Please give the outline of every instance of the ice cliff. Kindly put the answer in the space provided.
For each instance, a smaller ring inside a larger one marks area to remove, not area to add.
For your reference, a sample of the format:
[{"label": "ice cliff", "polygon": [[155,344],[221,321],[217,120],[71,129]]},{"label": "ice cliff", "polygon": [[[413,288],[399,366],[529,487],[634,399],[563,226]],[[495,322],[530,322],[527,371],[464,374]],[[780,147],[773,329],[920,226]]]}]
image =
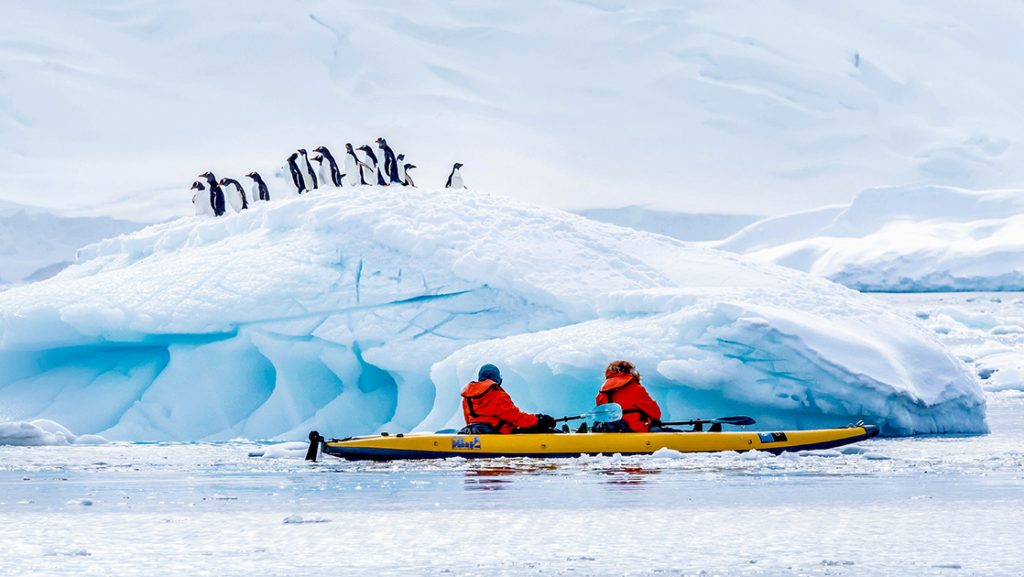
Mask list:
[{"label": "ice cliff", "polygon": [[974,376],[918,323],[839,285],[785,268],[476,191],[457,192],[360,187],[279,200],[221,219],[188,217],[92,245],[80,251],[78,262],[49,280],[0,292],[0,421],[52,419],[77,432],[129,440],[299,439],[312,427],[333,435],[446,427],[460,423],[458,390],[484,361],[503,367],[507,388],[525,409],[563,415],[591,407],[605,363],[618,357],[636,361],[653,395],[673,418],[750,413],[766,427],[840,426],[862,418],[881,425],[886,434],[985,432],[985,402]]},{"label": "ice cliff", "polygon": [[1024,190],[974,191],[942,186],[907,186],[869,189],[861,193],[848,205],[839,205],[762,220],[711,246],[745,254],[753,258],[809,272],[859,290],[912,292],[978,290],[985,291],[1024,290]]}]

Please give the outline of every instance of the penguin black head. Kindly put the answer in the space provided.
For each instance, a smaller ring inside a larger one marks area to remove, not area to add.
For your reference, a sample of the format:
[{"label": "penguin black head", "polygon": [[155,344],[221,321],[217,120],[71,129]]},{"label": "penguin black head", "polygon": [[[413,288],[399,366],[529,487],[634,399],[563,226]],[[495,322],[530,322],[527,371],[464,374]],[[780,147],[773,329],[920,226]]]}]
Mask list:
[{"label": "penguin black head", "polygon": [[257,172],[253,171],[253,172],[248,173],[244,176],[255,180],[259,178],[259,174]]},{"label": "penguin black head", "polygon": [[297,158],[299,153],[295,152],[293,153],[287,157],[287,160],[291,161],[295,161]]},{"label": "penguin black head", "polygon": [[304,156],[308,154],[307,153],[306,149],[304,149],[300,148],[299,150],[298,148],[298,152]]},{"label": "penguin black head", "polygon": [[380,145],[384,144],[385,142],[383,137],[378,137],[374,142]]},{"label": "penguin black head", "polygon": [[458,163],[458,162],[454,164],[454,168],[456,169],[460,169],[463,165],[462,163]]},{"label": "penguin black head", "polygon": [[327,147],[321,146],[319,146],[315,148],[314,147],[313,152],[321,153],[321,154],[325,152],[326,148]]},{"label": "penguin black head", "polygon": [[362,145],[357,148],[360,150],[364,150],[364,151],[368,150],[372,150],[371,149],[369,145]]},{"label": "penguin black head", "polygon": [[212,172],[208,171],[197,176],[207,179],[208,181],[215,182],[216,178]]},{"label": "penguin black head", "polygon": [[195,181],[192,185],[190,189],[193,190],[205,190],[205,186],[200,182],[199,181]]},{"label": "penguin black head", "polygon": [[323,156],[319,154],[317,154],[313,156],[310,158],[314,161],[318,162],[322,162],[323,158]]},{"label": "penguin black head", "polygon": [[405,157],[404,153],[397,155],[397,160],[404,160],[405,158]]},{"label": "penguin black head", "polygon": [[353,150],[353,145],[350,143],[346,143],[345,147],[348,152],[352,152]]},{"label": "penguin black head", "polygon": [[416,167],[416,165],[409,163],[405,163],[404,166],[405,170],[408,171],[411,169],[417,168]]}]

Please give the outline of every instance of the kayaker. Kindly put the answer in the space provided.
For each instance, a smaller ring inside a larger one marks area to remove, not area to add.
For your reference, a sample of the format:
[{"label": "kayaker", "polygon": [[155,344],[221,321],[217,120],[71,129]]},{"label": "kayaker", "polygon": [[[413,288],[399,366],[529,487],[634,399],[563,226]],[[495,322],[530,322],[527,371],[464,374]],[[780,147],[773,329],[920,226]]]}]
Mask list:
[{"label": "kayaker", "polygon": [[596,404],[601,405],[615,402],[623,408],[623,419],[607,423],[597,423],[594,428],[594,432],[655,432],[665,429],[659,424],[662,413],[660,408],[641,383],[641,377],[635,366],[630,361],[618,360],[609,364],[605,372],[605,381],[596,398]]},{"label": "kayaker", "polygon": [[508,394],[501,388],[502,378],[499,370],[494,364],[485,364],[480,368],[477,381],[468,383],[462,391],[464,416],[467,424],[458,434],[496,434],[553,432],[555,421],[551,416],[544,414],[532,414],[521,411],[513,402]]}]

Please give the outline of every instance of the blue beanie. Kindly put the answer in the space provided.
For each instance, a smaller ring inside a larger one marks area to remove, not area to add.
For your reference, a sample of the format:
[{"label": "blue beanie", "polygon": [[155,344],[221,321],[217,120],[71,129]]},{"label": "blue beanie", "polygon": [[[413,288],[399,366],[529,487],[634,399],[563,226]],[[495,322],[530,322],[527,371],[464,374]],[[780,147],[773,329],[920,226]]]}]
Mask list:
[{"label": "blue beanie", "polygon": [[478,381],[491,380],[498,384],[501,384],[502,380],[499,368],[492,364],[485,364],[480,369],[478,375]]}]

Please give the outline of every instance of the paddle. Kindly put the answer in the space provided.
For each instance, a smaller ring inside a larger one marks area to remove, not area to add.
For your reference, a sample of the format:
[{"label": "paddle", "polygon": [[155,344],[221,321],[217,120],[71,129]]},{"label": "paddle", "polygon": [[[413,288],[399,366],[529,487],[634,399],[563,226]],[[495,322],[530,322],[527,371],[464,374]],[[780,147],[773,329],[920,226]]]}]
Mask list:
[{"label": "paddle", "polygon": [[589,412],[579,415],[562,417],[553,420],[556,422],[564,422],[572,420],[586,419],[595,422],[609,422],[616,421],[622,418],[622,409],[620,405],[616,403],[608,403],[594,407]]}]

